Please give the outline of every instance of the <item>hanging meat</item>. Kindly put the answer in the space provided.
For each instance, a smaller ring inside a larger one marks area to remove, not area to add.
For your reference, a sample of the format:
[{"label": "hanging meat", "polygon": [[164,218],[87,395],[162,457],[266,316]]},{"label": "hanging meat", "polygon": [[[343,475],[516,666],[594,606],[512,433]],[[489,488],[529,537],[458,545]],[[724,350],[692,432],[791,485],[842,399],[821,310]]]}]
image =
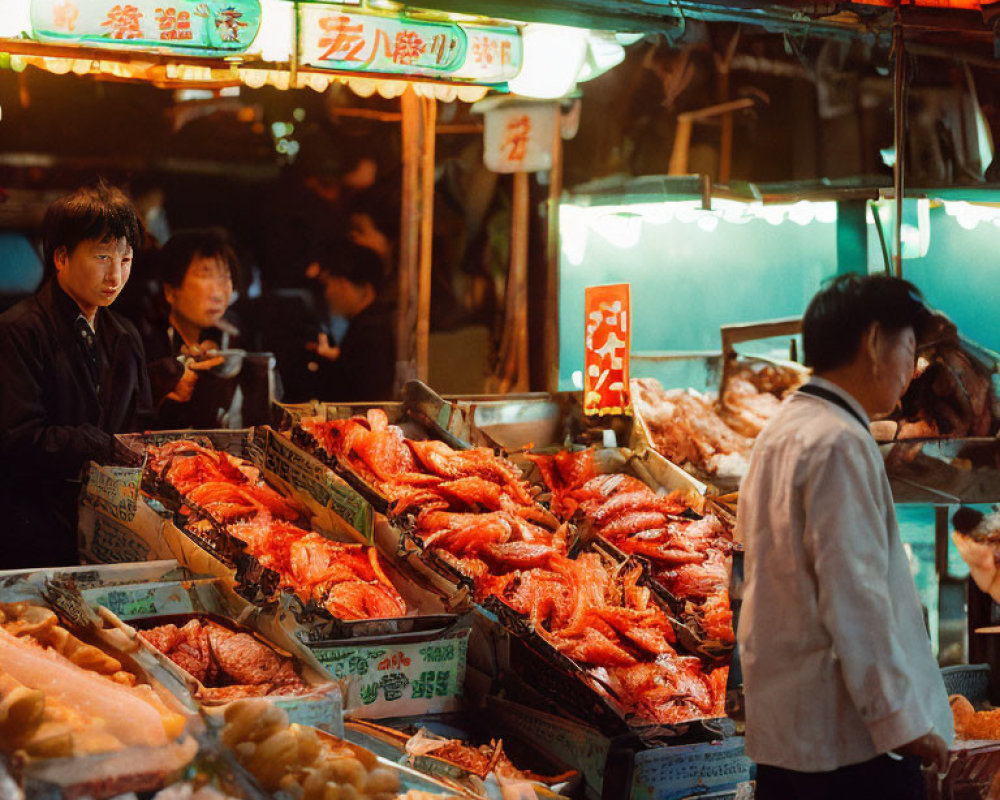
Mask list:
[{"label": "hanging meat", "polygon": [[922,352],[918,360],[916,375],[903,397],[897,410],[890,418],[899,425],[894,436],[898,439],[934,437],[973,437],[996,436],[1000,428],[1000,407],[996,387],[996,366],[962,342],[953,325],[943,332],[937,343]]}]

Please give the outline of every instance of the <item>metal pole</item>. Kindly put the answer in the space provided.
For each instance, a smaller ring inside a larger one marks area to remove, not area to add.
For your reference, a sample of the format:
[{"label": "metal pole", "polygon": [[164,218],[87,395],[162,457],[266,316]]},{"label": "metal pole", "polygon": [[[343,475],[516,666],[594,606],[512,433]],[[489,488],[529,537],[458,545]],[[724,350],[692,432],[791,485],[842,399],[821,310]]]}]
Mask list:
[{"label": "metal pole", "polygon": [[905,145],[905,73],[906,69],[903,28],[897,10],[897,20],[893,34],[894,62],[894,90],[893,94],[895,163],[894,168],[895,213],[894,220],[894,264],[896,277],[902,277],[901,254],[901,231],[903,207],[905,161],[906,150]]}]

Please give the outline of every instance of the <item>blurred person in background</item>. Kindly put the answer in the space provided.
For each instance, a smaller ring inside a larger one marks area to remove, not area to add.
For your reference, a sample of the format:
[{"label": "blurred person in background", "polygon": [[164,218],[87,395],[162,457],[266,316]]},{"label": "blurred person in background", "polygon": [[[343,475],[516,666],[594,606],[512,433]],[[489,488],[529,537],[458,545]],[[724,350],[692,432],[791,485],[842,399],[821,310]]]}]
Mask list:
[{"label": "blurred person in background", "polygon": [[318,282],[329,315],[347,319],[347,329],[337,345],[328,329],[321,330],[316,339],[306,343],[307,349],[315,354],[315,397],[321,401],[348,402],[388,400],[392,398],[395,363],[395,331],[392,309],[378,297],[382,279],[382,264],[379,254],[369,248],[351,242],[334,240],[321,248],[310,265],[307,274]]},{"label": "blurred person in background", "polygon": [[109,309],[128,281],[134,252],[141,246],[145,232],[135,208],[122,192],[103,183],[91,188],[82,188],[55,201],[47,210],[43,224],[45,280],[38,292],[0,316],[0,515],[3,544],[0,550],[0,568],[62,566],[78,563],[76,522],[81,470],[90,460],[111,464],[120,451],[113,434],[141,430],[151,421],[150,390],[141,338],[132,324]]}]

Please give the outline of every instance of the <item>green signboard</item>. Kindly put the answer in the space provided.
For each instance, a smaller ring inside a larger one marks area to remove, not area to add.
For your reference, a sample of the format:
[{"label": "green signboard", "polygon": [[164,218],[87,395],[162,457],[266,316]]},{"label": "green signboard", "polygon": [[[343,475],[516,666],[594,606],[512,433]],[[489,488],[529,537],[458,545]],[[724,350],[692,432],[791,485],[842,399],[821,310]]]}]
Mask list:
[{"label": "green signboard", "polygon": [[502,83],[514,77],[520,70],[522,58],[521,36],[518,28],[414,19],[401,15],[383,14],[346,10],[343,6],[312,3],[299,6],[300,58],[302,64],[314,68],[351,72],[410,75],[484,83]]},{"label": "green signboard", "polygon": [[33,35],[40,42],[145,50],[154,48],[193,55],[216,56],[245,52],[261,28],[260,0],[31,0],[30,12]]}]

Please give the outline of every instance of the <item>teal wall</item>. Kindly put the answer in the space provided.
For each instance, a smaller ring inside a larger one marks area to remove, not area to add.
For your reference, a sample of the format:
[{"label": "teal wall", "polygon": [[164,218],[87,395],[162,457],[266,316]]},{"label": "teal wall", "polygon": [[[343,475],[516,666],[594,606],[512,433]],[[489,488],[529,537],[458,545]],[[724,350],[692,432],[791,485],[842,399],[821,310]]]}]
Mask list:
[{"label": "teal wall", "polygon": [[[851,243],[867,241],[867,268],[873,273],[885,269],[875,226],[851,204],[838,216],[833,203],[805,204],[743,211],[732,203],[702,212],[692,200],[610,206],[592,205],[594,198],[576,197],[561,206],[560,389],[580,388],[573,374],[583,369],[584,289],[591,285],[623,282],[632,283],[633,354],[670,351],[718,351],[720,325],[800,315],[821,282],[839,271],[848,271],[865,258],[862,249]],[[921,223],[916,200],[908,201],[904,214],[905,232],[903,274],[920,288],[932,305],[949,315],[967,338],[1000,353],[1000,207],[932,201]],[[633,375],[659,377],[666,385],[703,387],[702,372],[692,365],[662,367],[642,358],[633,362]],[[787,341],[771,343],[774,356],[787,352]],[[885,234],[891,239],[891,218],[885,218]]]},{"label": "teal wall", "polygon": [[[560,302],[560,389],[574,389],[573,372],[583,370],[584,291],[587,286],[623,282],[631,283],[632,353],[651,351],[719,351],[719,327],[724,324],[800,315],[823,279],[835,274],[837,246],[835,211],[828,203],[827,220],[801,224],[786,218],[777,225],[759,217],[739,222],[727,220],[724,215],[687,208],[682,218],[651,219],[641,206],[631,217],[598,207],[582,208],[564,204],[561,219],[562,244]],[[642,373],[637,362],[632,374]]]},{"label": "teal wall", "polygon": [[[968,216],[956,217],[964,211],[957,206],[932,203],[929,213],[930,233],[926,256],[903,259],[903,276],[917,285],[931,305],[947,314],[956,324],[963,335],[986,348],[1000,352],[1000,228],[990,217],[1000,220],[1000,209],[981,207],[968,211]],[[872,271],[880,270],[883,261],[873,225],[869,223],[869,264]]]}]

